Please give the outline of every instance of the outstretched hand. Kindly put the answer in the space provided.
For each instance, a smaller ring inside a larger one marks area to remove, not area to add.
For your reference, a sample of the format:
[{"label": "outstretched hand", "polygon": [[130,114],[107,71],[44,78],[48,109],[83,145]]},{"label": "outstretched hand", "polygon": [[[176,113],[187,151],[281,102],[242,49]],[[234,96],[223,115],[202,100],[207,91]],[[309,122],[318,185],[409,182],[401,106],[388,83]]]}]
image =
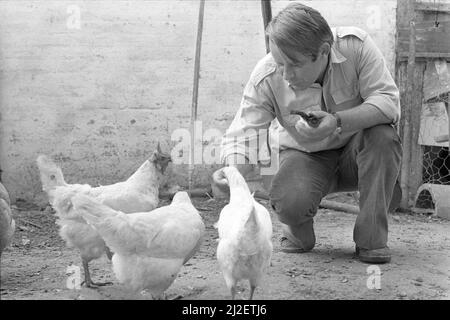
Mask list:
[{"label": "outstretched hand", "polygon": [[222,168],[215,171],[212,176],[212,181],[211,186],[214,198],[228,198],[230,193],[229,188],[228,180],[226,178],[223,172],[223,168]]}]

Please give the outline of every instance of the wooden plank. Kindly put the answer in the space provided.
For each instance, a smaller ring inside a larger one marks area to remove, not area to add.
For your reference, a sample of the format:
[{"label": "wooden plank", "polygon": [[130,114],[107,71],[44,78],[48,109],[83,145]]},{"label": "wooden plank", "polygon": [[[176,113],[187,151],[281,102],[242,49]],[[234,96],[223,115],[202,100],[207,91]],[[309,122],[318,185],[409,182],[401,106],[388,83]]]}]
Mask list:
[{"label": "wooden plank", "polygon": [[[402,116],[400,120],[399,133],[402,139],[404,148],[403,152],[402,169],[407,158],[410,164],[402,177],[406,194],[404,201],[410,204],[414,199],[414,197],[423,180],[423,150],[422,146],[418,144],[418,136],[420,129],[420,119],[422,98],[423,76],[426,63],[416,61],[416,65],[414,75],[413,93],[412,97],[408,98],[407,83],[407,63],[402,63],[398,66],[396,79],[400,91],[401,107],[401,112]],[[408,126],[405,125],[405,117],[409,113]],[[405,149],[405,141],[408,146]],[[407,132],[404,131],[408,127]],[[407,208],[408,206],[403,207]]]},{"label": "wooden plank", "polygon": [[[358,215],[360,212],[359,207],[354,205],[339,202],[330,200],[322,199],[320,205],[319,203],[319,207],[337,211],[340,211],[354,214]],[[258,199],[266,200],[270,200],[270,199],[269,195],[265,192],[259,191],[260,192],[255,192],[254,197]]]},{"label": "wooden plank", "polygon": [[398,128],[398,132],[403,142],[404,138],[404,124],[405,120],[404,116],[406,107],[405,100],[406,87],[407,69],[407,64],[406,62],[402,62],[398,64],[397,68],[396,79],[396,83],[399,89],[400,95],[400,99],[401,115]]},{"label": "wooden plank", "polygon": [[[435,27],[434,21],[416,22],[416,56],[422,56],[425,54],[429,56],[436,53],[439,56],[448,56],[450,52],[450,21],[440,21],[439,26]],[[403,57],[405,53],[409,51],[410,34],[409,27],[403,26],[398,26],[397,51],[402,54],[399,55]]]},{"label": "wooden plank", "polygon": [[444,3],[438,3],[420,2],[416,2],[415,6],[415,10],[425,11],[440,12],[446,12],[450,13],[450,4]]},{"label": "wooden plank", "polygon": [[199,8],[197,32],[194,66],[193,92],[192,101],[191,111],[190,128],[191,136],[190,161],[188,170],[188,174],[189,194],[190,196],[193,186],[193,174],[195,167],[195,157],[194,155],[196,142],[195,137],[199,134],[195,132],[195,124],[197,120],[198,112],[198,97],[200,74],[200,62],[201,56],[202,38],[203,30],[204,12],[205,0],[200,0]]},{"label": "wooden plank", "polygon": [[409,50],[407,69],[406,89],[403,103],[405,104],[404,113],[402,116],[404,118],[403,139],[403,156],[400,175],[400,184],[402,191],[402,197],[400,206],[405,209],[409,208],[409,180],[410,174],[411,146],[413,142],[411,138],[411,112],[413,96],[414,84],[415,61],[416,45],[416,27],[415,29],[416,14],[414,10],[414,0],[408,0],[408,18],[410,27],[409,30]]},{"label": "wooden plank", "polygon": [[319,205],[320,207],[332,210],[350,213],[358,215],[360,212],[359,207],[357,206],[339,202],[327,200],[323,199]]},{"label": "wooden plank", "polygon": [[[450,60],[450,53],[446,52],[420,52],[416,53],[416,59],[421,59],[419,58],[426,59],[443,59]],[[399,52],[398,55],[398,59],[401,61],[406,61],[408,57],[408,52]]]},{"label": "wooden plank", "polygon": [[410,163],[411,161],[409,181],[408,185],[409,197],[408,201],[413,203],[418,189],[422,183],[423,177],[423,147],[418,142],[419,138],[421,117],[422,109],[423,93],[424,73],[425,75],[426,62],[416,62],[414,77],[414,83],[411,104],[411,116],[410,120],[411,130],[411,148]]},{"label": "wooden plank", "polygon": [[267,35],[266,37],[265,31],[267,27],[267,26],[272,19],[272,15],[271,0],[261,0],[261,6],[263,19],[264,31],[266,48],[266,52],[268,53],[270,52],[269,45],[269,40]]}]

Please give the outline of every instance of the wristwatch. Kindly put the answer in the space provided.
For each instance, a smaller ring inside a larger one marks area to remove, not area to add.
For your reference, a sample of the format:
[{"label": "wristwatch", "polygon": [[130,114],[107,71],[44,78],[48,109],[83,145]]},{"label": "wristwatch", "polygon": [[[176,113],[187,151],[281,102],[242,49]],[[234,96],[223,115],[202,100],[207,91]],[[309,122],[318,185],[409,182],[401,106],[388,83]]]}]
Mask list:
[{"label": "wristwatch", "polygon": [[335,112],[334,112],[331,114],[335,117],[336,121],[336,127],[337,125],[336,131],[337,133],[341,133],[342,129],[342,124],[341,117]]}]

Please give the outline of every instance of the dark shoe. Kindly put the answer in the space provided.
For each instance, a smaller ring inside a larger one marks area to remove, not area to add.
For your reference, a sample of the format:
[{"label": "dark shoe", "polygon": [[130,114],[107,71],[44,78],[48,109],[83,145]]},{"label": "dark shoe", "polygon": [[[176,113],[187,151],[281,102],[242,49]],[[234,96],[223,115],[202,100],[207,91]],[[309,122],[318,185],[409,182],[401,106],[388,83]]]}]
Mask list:
[{"label": "dark shoe", "polygon": [[301,253],[306,252],[304,249],[298,246],[291,241],[287,238],[285,237],[281,237],[280,242],[281,251],[287,253]]},{"label": "dark shoe", "polygon": [[387,247],[372,250],[364,249],[356,247],[356,251],[355,253],[357,258],[361,261],[367,263],[380,264],[384,263],[388,263],[392,260],[391,259],[390,249]]}]

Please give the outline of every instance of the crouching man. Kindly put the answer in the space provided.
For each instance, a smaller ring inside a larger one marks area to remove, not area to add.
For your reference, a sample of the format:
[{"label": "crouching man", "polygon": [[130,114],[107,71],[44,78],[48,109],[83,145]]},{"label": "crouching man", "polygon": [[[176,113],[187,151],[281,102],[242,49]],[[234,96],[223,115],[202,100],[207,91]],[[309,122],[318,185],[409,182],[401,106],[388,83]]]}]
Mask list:
[{"label": "crouching man", "polygon": [[[380,51],[366,32],[355,27],[342,27],[332,30],[317,10],[298,3],[291,3],[271,21],[266,30],[270,41],[270,53],[257,63],[245,88],[240,107],[223,139],[221,152],[224,164],[236,166],[245,177],[253,167],[249,162],[249,152],[259,152],[250,148],[259,144],[251,142],[259,135],[248,135],[245,131],[267,129],[272,125],[278,136],[279,146],[272,146],[272,150],[279,150],[279,167],[271,182],[270,201],[283,226],[282,251],[290,253],[309,252],[315,245],[314,218],[322,198],[331,192],[360,190],[360,212],[356,220],[353,236],[356,247],[356,254],[361,261],[369,263],[385,263],[390,261],[391,255],[388,246],[388,209],[395,193],[401,191],[396,183],[399,172],[402,152],[400,140],[393,126],[400,118],[399,93]],[[223,191],[229,191],[217,171],[213,176],[213,185]],[[300,111],[305,112],[308,117],[298,115]]]}]

